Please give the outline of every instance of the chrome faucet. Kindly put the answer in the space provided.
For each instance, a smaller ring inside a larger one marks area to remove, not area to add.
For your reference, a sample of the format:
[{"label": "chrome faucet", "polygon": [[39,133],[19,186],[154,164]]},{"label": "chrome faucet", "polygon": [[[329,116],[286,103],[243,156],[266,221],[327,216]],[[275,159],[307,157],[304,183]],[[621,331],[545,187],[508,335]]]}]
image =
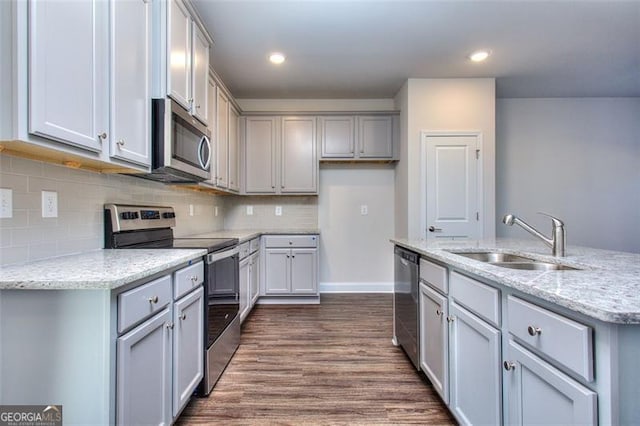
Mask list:
[{"label": "chrome faucet", "polygon": [[517,217],[511,214],[508,214],[503,217],[503,223],[510,226],[516,224],[520,226],[533,235],[539,238],[552,248],[553,255],[557,257],[561,257],[565,256],[565,251],[566,233],[563,221],[545,213],[539,212],[539,213],[552,219],[552,237],[548,238],[538,231]]}]

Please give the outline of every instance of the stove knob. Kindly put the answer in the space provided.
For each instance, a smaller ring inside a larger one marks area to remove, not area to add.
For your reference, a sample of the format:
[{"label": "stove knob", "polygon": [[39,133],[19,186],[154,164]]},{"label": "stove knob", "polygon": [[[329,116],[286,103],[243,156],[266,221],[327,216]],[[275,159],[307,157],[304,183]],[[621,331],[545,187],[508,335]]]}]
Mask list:
[{"label": "stove knob", "polygon": [[133,212],[132,214],[133,218],[132,216],[133,219],[137,219],[139,218],[139,214],[136,210],[136,212]]},{"label": "stove knob", "polygon": [[132,219],[132,212],[122,212],[121,215],[121,219],[126,220],[128,220]]},{"label": "stove knob", "polygon": [[175,213],[173,212],[166,212],[161,216],[166,219],[175,218]]}]

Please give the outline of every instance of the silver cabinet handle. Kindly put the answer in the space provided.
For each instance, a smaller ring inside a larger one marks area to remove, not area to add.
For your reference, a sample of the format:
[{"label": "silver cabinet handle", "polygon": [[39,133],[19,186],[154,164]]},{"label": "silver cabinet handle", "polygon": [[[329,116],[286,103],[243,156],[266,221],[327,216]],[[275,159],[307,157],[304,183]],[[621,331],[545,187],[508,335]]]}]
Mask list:
[{"label": "silver cabinet handle", "polygon": [[101,132],[103,133],[98,134],[98,138],[104,140],[108,137],[107,136],[106,132]]},{"label": "silver cabinet handle", "polygon": [[192,282],[196,282],[198,280],[198,276],[196,275],[192,276],[191,275],[190,279]]},{"label": "silver cabinet handle", "polygon": [[455,321],[455,316],[447,316],[447,318],[446,318],[449,323],[453,323],[451,322]]},{"label": "silver cabinet handle", "polygon": [[430,226],[428,229],[429,232],[442,232],[442,229],[440,228],[435,228],[434,226]]},{"label": "silver cabinet handle", "polygon": [[503,366],[506,371],[511,371],[515,369],[516,365],[514,362],[508,361],[504,361]]},{"label": "silver cabinet handle", "polygon": [[536,336],[541,334],[542,332],[541,328],[536,326],[528,326],[527,331],[528,329],[528,334],[531,336]]},{"label": "silver cabinet handle", "polygon": [[180,320],[184,320],[182,321],[186,320],[187,317],[185,313],[183,313],[179,316]]},{"label": "silver cabinet handle", "polygon": [[200,105],[196,105],[196,109],[200,109],[202,107]]},{"label": "silver cabinet handle", "polygon": [[152,296],[154,297],[149,297],[148,300],[150,303],[154,304],[158,303],[159,298],[157,297],[159,296]]},{"label": "silver cabinet handle", "polygon": [[[211,159],[211,144],[207,136],[203,136],[199,142],[198,151],[198,160],[202,169],[207,170],[209,166]],[[206,143],[208,156],[205,161],[202,157],[202,147]]]},{"label": "silver cabinet handle", "polygon": [[167,323],[166,326],[167,329],[172,329],[174,328],[174,324],[172,323]]},{"label": "silver cabinet handle", "polygon": [[436,309],[435,314],[436,312],[436,316],[441,317],[443,315],[443,311],[439,310],[441,309]]},{"label": "silver cabinet handle", "polygon": [[118,140],[116,143],[119,147],[123,147],[125,145],[125,141],[122,139]]}]

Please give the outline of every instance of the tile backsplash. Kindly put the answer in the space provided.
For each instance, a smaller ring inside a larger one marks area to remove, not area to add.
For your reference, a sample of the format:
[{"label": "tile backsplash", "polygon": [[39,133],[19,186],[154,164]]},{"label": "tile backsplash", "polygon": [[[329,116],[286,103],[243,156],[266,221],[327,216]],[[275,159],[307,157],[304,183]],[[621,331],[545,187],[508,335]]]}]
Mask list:
[{"label": "tile backsplash", "polygon": [[[229,229],[263,229],[267,230],[288,229],[318,229],[318,196],[243,196],[241,197],[231,197],[225,201],[225,213],[224,228]],[[281,207],[281,216],[276,215],[276,207]],[[247,214],[247,206],[254,210],[252,215]]]},{"label": "tile backsplash", "polygon": [[[103,247],[103,205],[110,202],[139,204],[168,205],[176,208],[177,225],[174,231],[177,237],[223,229],[226,197],[173,188],[159,183],[123,175],[94,173],[0,154],[0,188],[12,189],[12,218],[0,218],[0,266],[84,251]],[[58,205],[58,215],[54,218],[42,218],[41,191],[53,191],[57,193]],[[193,205],[194,216],[189,216],[189,205]],[[218,217],[213,213],[218,206]]]}]

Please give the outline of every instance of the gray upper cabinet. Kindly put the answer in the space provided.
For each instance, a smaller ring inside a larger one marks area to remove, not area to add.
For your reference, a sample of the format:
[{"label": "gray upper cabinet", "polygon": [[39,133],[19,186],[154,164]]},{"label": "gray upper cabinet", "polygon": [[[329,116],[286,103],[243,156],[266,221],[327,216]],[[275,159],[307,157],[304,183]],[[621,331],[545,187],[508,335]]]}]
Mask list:
[{"label": "gray upper cabinet", "polygon": [[229,184],[229,99],[219,86],[217,87],[216,104],[217,117],[216,120],[216,159],[216,186],[223,188],[228,188]]},{"label": "gray upper cabinet", "polygon": [[353,116],[343,115],[319,117],[319,136],[321,148],[321,159],[327,161],[339,161],[343,160],[364,161],[395,160],[395,146],[399,128],[397,115],[381,114],[374,115],[361,115]]},{"label": "gray upper cabinet", "polygon": [[321,158],[355,158],[355,117],[351,116],[328,116],[326,117],[319,117],[319,135],[321,142]]},{"label": "gray upper cabinet", "polygon": [[282,129],[281,152],[282,152],[280,189],[282,193],[317,193],[317,174],[318,166],[316,142],[316,117],[282,117]]},{"label": "gray upper cabinet", "polygon": [[190,14],[182,0],[168,0],[168,20],[169,28],[167,29],[168,35],[167,49],[168,95],[170,96],[187,110],[191,110],[191,83],[192,79],[191,70],[192,38],[191,36],[192,26]]},{"label": "gray upper cabinet", "polygon": [[244,182],[245,194],[317,194],[317,178],[318,170],[315,117],[281,117],[249,116],[244,119],[245,123],[244,140]]},{"label": "gray upper cabinet", "polygon": [[245,192],[249,194],[276,194],[276,170],[277,128],[278,118],[274,117],[246,117],[245,122],[244,155],[244,180]]},{"label": "gray upper cabinet", "polygon": [[240,190],[240,172],[239,149],[239,113],[234,106],[230,104],[229,107],[228,128],[229,141],[228,156],[229,160],[228,165],[228,186],[229,190],[237,192]]},{"label": "gray upper cabinet", "polygon": [[192,21],[192,69],[191,67],[192,74],[191,78],[192,82],[192,112],[194,116],[207,125],[208,117],[208,110],[210,107],[208,103],[207,89],[209,70],[209,43],[204,33],[196,23]]}]

